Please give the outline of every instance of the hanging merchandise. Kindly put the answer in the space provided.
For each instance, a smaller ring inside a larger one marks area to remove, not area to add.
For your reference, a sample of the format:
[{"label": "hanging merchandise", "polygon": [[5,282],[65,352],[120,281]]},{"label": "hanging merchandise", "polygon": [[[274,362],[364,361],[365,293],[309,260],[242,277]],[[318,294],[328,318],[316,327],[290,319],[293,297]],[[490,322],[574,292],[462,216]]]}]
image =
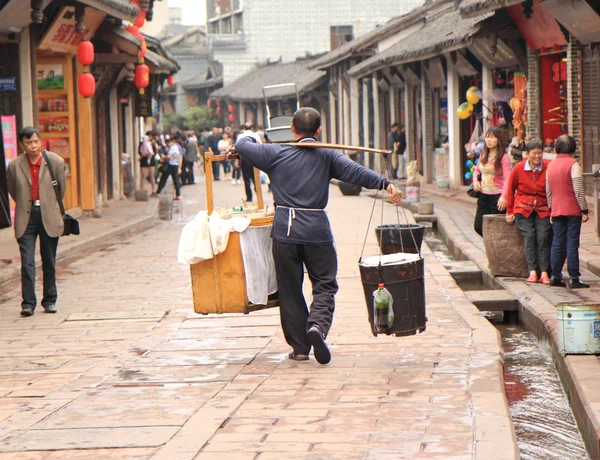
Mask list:
[{"label": "hanging merchandise", "polygon": [[474,106],[469,102],[464,102],[458,107],[457,111],[457,115],[459,119],[464,120],[468,119],[472,114],[474,110]]},{"label": "hanging merchandise", "polygon": [[481,98],[481,92],[476,86],[472,86],[467,90],[466,94],[466,98],[469,103],[473,105],[474,105],[480,102]]}]

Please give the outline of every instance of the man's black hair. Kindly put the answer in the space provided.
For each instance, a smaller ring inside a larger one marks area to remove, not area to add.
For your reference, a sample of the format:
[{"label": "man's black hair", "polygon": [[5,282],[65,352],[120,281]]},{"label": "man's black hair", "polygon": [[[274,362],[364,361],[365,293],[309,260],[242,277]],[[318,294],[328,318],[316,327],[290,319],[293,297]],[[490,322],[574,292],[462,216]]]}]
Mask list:
[{"label": "man's black hair", "polygon": [[559,154],[561,153],[574,154],[576,150],[576,143],[575,139],[571,136],[565,134],[558,137],[556,141],[555,148],[556,153]]},{"label": "man's black hair", "polygon": [[541,140],[535,139],[530,141],[525,145],[525,149],[528,153],[532,150],[540,149],[543,150],[543,144]]},{"label": "man's black hair", "polygon": [[399,127],[399,124],[396,122],[392,124],[391,127],[392,128]]},{"label": "man's black hair", "polygon": [[313,108],[305,107],[297,110],[293,116],[292,124],[297,134],[307,136],[314,136],[321,125],[321,117],[319,112]]},{"label": "man's black hair", "polygon": [[22,129],[19,134],[19,141],[22,142],[25,138],[30,139],[35,135],[37,135],[41,140],[41,136],[40,131],[30,126],[27,126]]}]

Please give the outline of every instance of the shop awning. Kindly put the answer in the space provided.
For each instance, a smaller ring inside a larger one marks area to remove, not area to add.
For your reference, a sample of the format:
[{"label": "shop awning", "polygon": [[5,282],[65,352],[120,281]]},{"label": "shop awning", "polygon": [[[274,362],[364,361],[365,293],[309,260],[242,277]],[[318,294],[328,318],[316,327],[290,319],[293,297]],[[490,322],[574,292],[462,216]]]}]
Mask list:
[{"label": "shop awning", "polygon": [[[310,69],[311,60],[305,59],[300,59],[291,63],[273,63],[262,66],[245,74],[223,88],[211,93],[211,98],[226,98],[236,101],[246,102],[263,100],[263,94],[262,90],[264,86],[291,83],[295,83],[299,93],[304,94],[319,86],[326,79],[326,72]],[[292,87],[286,87],[275,90],[269,91],[269,99],[283,99],[296,96]]]},{"label": "shop awning", "polygon": [[503,8],[504,8],[521,3],[526,0],[464,0],[460,3],[459,8],[460,14],[464,17],[471,17],[490,12]]},{"label": "shop awning", "polygon": [[453,51],[470,45],[475,37],[481,30],[483,21],[493,16],[495,13],[487,13],[471,18],[462,18],[452,4],[446,6],[434,15],[428,16],[422,28],[397,44],[349,69],[348,75],[357,78],[371,73],[384,67],[415,61],[419,61],[434,57],[444,52]]}]

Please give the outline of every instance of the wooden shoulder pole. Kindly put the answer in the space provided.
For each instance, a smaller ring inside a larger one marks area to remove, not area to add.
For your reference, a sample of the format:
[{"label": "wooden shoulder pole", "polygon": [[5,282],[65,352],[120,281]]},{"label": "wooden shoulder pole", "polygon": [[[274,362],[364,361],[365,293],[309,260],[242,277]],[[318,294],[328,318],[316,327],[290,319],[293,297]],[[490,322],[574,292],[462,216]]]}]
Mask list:
[{"label": "wooden shoulder pole", "polygon": [[214,208],[213,195],[213,178],[212,167],[213,155],[209,152],[205,152],[205,181],[206,191],[207,211],[209,216],[213,212]]}]

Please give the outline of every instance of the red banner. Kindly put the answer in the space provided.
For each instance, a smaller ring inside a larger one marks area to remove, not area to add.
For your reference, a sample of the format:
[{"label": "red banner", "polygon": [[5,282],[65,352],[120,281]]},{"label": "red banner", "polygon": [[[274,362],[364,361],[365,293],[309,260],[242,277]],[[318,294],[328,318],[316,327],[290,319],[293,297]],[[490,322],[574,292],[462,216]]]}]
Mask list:
[{"label": "red banner", "polygon": [[552,15],[540,5],[540,0],[534,0],[532,10],[531,18],[526,18],[523,12],[524,8],[522,4],[515,5],[506,8],[515,23],[519,31],[526,41],[529,47],[534,50],[539,50],[543,48],[551,49],[555,47],[559,47],[567,44],[559,25]]}]

